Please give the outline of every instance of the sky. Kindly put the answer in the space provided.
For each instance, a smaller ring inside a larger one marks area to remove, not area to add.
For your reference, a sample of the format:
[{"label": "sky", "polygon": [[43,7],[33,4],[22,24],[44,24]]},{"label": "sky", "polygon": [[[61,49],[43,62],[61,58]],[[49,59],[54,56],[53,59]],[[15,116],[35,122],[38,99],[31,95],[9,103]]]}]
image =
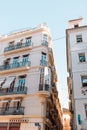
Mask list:
[{"label": "sky", "polygon": [[20,29],[30,27],[34,27],[41,23],[42,23],[46,22],[51,31],[53,42],[54,56],[56,61],[57,69],[58,76],[61,90],[62,91],[63,107],[68,107],[68,101],[67,82],[67,78],[68,74],[67,74],[66,55],[66,35],[65,31],[68,27],[68,21],[72,19],[76,19],[80,17],[83,17],[84,19],[84,24],[86,24],[87,22],[87,0],[0,0],[0,35],[9,33],[9,32]]}]

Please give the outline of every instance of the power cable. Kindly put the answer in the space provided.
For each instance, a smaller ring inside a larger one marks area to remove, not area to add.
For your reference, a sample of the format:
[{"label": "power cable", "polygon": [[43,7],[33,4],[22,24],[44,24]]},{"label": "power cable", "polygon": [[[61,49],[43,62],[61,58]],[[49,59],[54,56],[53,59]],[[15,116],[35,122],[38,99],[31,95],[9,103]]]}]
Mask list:
[{"label": "power cable", "polygon": [[60,37],[56,39],[53,39],[53,41],[58,41],[56,40],[64,39],[66,37],[64,36]]}]

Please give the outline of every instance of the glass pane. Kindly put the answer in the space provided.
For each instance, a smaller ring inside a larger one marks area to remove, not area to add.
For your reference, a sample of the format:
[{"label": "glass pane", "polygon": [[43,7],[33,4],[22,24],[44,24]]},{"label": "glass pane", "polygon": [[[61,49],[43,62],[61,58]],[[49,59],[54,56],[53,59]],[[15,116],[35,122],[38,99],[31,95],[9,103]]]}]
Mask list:
[{"label": "glass pane", "polygon": [[42,54],[41,58],[42,60],[46,60],[46,54]]},{"label": "glass pane", "polygon": [[47,35],[43,35],[43,39],[44,41],[48,41],[48,36]]},{"label": "glass pane", "polygon": [[31,36],[30,38],[26,38],[26,42],[30,43],[31,41]]},{"label": "glass pane", "polygon": [[20,85],[20,87],[25,85],[25,78],[21,78],[20,80],[19,78],[18,85],[19,87]]},{"label": "glass pane", "polygon": [[78,35],[76,36],[77,42],[82,42],[82,35]]},{"label": "glass pane", "polygon": [[81,62],[85,62],[85,55],[79,55],[79,61]]},{"label": "glass pane", "polygon": [[82,83],[83,87],[87,87],[87,77],[82,77]]}]

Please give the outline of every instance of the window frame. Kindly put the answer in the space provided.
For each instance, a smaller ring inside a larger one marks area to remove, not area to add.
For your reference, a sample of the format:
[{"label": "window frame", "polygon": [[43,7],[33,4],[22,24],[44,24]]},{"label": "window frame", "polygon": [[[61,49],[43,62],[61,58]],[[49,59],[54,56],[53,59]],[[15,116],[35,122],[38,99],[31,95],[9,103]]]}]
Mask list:
[{"label": "window frame", "polygon": [[12,41],[11,41],[8,43],[9,47],[13,47],[15,42],[14,40]]},{"label": "window frame", "polygon": [[83,42],[82,34],[78,34],[77,36],[76,34],[76,43],[80,43]]},{"label": "window frame", "polygon": [[47,61],[47,53],[43,52],[41,54],[41,60],[46,61]]},{"label": "window frame", "polygon": [[[78,55],[80,64],[81,63],[86,62],[86,57],[84,52],[83,53],[79,53]],[[83,60],[80,59],[81,57],[82,59]]]},{"label": "window frame", "polygon": [[32,37],[30,36],[31,37],[26,37],[26,43],[31,43],[31,41]]},{"label": "window frame", "polygon": [[87,87],[87,81],[86,83],[82,80],[87,80],[87,75],[83,75],[82,77],[81,75],[81,81],[83,89],[85,87]]},{"label": "window frame", "polygon": [[20,75],[18,78],[18,86],[19,88],[24,87],[25,87],[26,81],[26,75]]},{"label": "window frame", "polygon": [[47,34],[43,34],[43,41],[49,42],[48,41],[48,35]]}]

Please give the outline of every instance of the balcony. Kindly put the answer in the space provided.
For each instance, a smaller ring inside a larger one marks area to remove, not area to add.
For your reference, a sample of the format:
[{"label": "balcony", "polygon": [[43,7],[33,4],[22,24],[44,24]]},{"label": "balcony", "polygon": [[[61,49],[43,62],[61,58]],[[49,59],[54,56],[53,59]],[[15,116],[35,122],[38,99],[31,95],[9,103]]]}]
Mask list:
[{"label": "balcony", "polygon": [[15,72],[18,71],[16,72],[21,71],[28,69],[29,69],[29,68],[31,64],[31,62],[29,61],[27,62],[18,62],[10,64],[5,64],[1,66],[0,67],[0,74],[2,74],[11,72]]},{"label": "balcony", "polygon": [[47,61],[43,60],[40,60],[40,65],[43,66],[47,66],[48,65]]},{"label": "balcony", "polygon": [[17,107],[9,107],[7,110],[5,107],[1,107],[3,108],[0,108],[0,115],[24,115],[24,107],[19,107],[17,110]]},{"label": "balcony", "polygon": [[14,87],[13,90],[9,88],[7,89],[8,88],[2,89],[0,91],[0,96],[8,95],[19,94],[27,94],[27,87]]},{"label": "balcony", "polygon": [[48,48],[48,42],[43,40],[42,43],[43,46],[47,46]]},{"label": "balcony", "polygon": [[50,94],[49,91],[50,93],[49,85],[47,84],[39,84],[39,94],[44,94],[49,95]]},{"label": "balcony", "polygon": [[31,49],[32,49],[32,43],[31,42],[27,42],[25,43],[18,43],[15,45],[6,47],[4,50],[4,54],[8,55],[9,54],[16,53],[21,51],[25,51]]},{"label": "balcony", "polygon": [[49,91],[49,85],[47,84],[39,84],[39,91]]}]

